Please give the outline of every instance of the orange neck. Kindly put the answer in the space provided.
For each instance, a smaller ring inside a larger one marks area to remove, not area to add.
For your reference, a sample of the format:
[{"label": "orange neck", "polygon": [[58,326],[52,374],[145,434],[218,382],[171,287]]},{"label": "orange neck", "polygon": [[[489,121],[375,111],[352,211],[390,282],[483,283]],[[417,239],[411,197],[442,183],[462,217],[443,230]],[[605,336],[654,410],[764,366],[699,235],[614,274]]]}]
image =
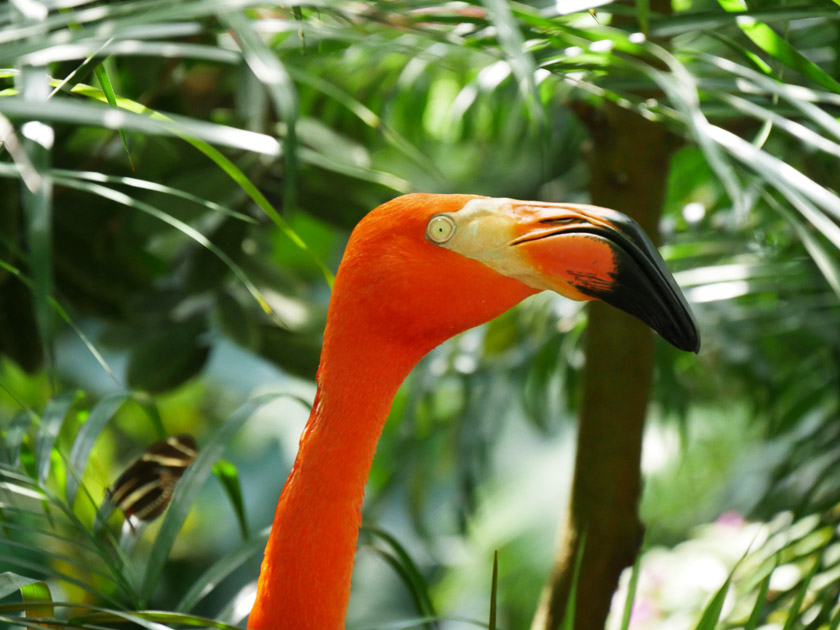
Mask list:
[{"label": "orange neck", "polygon": [[343,630],[349,595],[365,485],[381,431],[398,387],[427,349],[412,349],[390,344],[353,326],[343,326],[339,332],[328,324],[318,377],[318,388],[312,412],[302,436],[298,454],[277,507],[261,570],[256,600],[247,628],[264,630]]}]

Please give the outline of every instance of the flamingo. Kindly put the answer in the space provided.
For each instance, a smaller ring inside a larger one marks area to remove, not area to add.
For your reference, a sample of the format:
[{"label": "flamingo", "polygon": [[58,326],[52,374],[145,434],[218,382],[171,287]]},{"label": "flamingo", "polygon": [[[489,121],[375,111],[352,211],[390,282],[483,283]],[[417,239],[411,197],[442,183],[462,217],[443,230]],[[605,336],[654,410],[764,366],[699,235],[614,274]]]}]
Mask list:
[{"label": "flamingo", "polygon": [[621,212],[588,205],[526,201],[470,195],[437,195],[418,193],[399,197],[372,210],[353,230],[338,270],[330,302],[312,412],[300,440],[299,451],[276,508],[248,626],[251,630],[342,630],[347,609],[365,485],[379,437],[397,389],[418,361],[432,349],[456,334],[490,320],[537,292],[548,289],[573,300],[602,300],[637,317],[678,348],[698,352],[699,334],[690,309],[657,250],[635,222]]}]

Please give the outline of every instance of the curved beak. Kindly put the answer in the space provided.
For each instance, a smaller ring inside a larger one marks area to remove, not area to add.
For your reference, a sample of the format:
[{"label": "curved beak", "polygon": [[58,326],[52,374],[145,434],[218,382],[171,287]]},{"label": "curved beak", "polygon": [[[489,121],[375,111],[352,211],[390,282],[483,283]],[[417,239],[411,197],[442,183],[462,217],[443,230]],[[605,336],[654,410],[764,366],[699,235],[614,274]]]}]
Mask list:
[{"label": "curved beak", "polygon": [[653,244],[635,221],[620,212],[588,205],[529,202],[506,199],[479,198],[470,201],[458,211],[446,215],[452,220],[454,229],[450,238],[439,245],[465,256],[476,259],[503,275],[517,279],[533,288],[551,290],[575,300],[602,300],[638,318],[679,349],[698,353],[700,345],[699,333],[693,314],[676,282]]}]

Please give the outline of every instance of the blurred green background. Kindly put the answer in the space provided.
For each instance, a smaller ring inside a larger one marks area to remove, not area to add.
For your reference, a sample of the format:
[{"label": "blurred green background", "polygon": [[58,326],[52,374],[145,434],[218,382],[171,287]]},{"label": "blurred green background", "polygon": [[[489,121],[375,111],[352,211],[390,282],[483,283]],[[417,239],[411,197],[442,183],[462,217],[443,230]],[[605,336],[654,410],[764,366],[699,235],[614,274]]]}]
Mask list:
[{"label": "blurred green background", "polygon": [[[634,129],[607,125],[604,112],[630,112],[667,134],[668,169],[649,168],[650,185],[662,187],[661,251],[696,312],[704,342],[699,356],[680,353],[658,338],[642,460],[645,482],[640,509],[646,532],[631,617],[622,624],[630,571],[622,579],[610,622],[612,628],[837,628],[840,571],[837,535],[840,494],[840,198],[840,5],[831,1],[525,2],[327,1],[279,6],[229,0],[13,1],[0,7],[0,432],[0,571],[19,575],[0,588],[0,624],[21,611],[21,585],[46,581],[52,599],[114,610],[176,610],[237,625],[249,611],[265,537],[312,399],[331,280],[352,226],[370,209],[406,191],[457,192],[554,201],[589,202],[603,138],[635,147],[648,141]],[[499,550],[498,628],[528,628],[553,563],[558,526],[566,512],[573,467],[587,308],[543,293],[498,319],[438,347],[416,368],[397,396],[370,475],[348,624],[350,628],[487,627],[493,551]],[[163,434],[192,433],[199,441],[202,465],[162,520],[131,533],[116,513],[104,525],[95,519],[105,491],[134,458]],[[114,621],[104,613],[79,620],[90,627]],[[61,619],[82,613],[68,606],[54,610]]]}]

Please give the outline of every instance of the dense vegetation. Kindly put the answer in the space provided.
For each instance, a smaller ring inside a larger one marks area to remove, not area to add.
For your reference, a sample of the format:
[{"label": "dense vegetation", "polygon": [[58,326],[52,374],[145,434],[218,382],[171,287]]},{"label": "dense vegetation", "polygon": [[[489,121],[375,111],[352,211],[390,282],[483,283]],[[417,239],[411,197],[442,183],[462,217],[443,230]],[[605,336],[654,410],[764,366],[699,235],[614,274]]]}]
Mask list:
[{"label": "dense vegetation", "polygon": [[[331,281],[349,231],[367,210],[405,191],[472,193],[607,204],[635,215],[652,231],[693,306],[704,336],[698,357],[639,336],[639,356],[620,361],[597,351],[597,330],[624,330],[609,318],[586,329],[588,307],[547,295],[536,296],[493,323],[450,341],[425,358],[402,388],[385,429],[367,491],[363,532],[348,628],[487,627],[493,552],[500,551],[495,622],[501,628],[585,627],[598,589],[609,598],[615,583],[589,575],[616,528],[618,505],[595,505],[597,522],[581,527],[587,508],[574,499],[568,525],[576,551],[552,575],[558,523],[565,523],[570,496],[616,485],[616,463],[578,452],[579,466],[572,491],[576,417],[587,427],[593,394],[584,386],[602,360],[616,369],[610,382],[633,384],[639,396],[639,415],[615,405],[606,410],[616,435],[629,445],[624,464],[645,474],[641,500],[644,540],[617,542],[616,570],[631,562],[642,544],[641,564],[624,572],[609,628],[840,628],[840,7],[833,1],[429,2],[328,0],[277,6],[247,0],[18,0],[0,6],[0,622],[40,628],[22,610],[68,627],[98,628],[128,619],[143,627],[240,624],[248,612],[266,532],[314,392],[314,380]],[[200,453],[161,520],[134,530],[110,509],[104,492],[137,455],[162,436],[189,432],[198,438]],[[540,593],[556,587],[556,615]],[[638,488],[624,493],[634,519]]]}]

